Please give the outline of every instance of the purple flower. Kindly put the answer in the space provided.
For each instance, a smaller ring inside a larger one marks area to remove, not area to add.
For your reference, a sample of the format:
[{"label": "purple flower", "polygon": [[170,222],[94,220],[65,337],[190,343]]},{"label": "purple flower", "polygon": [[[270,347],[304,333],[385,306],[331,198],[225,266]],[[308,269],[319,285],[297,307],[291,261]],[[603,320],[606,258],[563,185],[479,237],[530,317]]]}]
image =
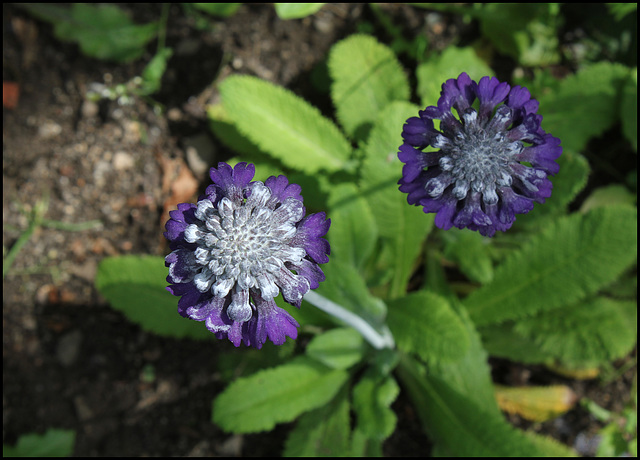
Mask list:
[{"label": "purple flower", "polygon": [[241,342],[259,349],[268,339],[277,345],[283,344],[287,337],[296,338],[299,325],[291,315],[276,305],[274,299],[281,291],[285,301],[299,308],[303,297],[311,289],[315,289],[325,277],[318,264],[328,262],[329,244],[323,237],[331,225],[324,213],[306,215],[300,185],[289,183],[285,176],[269,177],[265,182],[251,181],[255,173],[254,164],[240,163],[233,168],[225,163],[218,163],[218,169],[211,168],[210,175],[213,182],[196,204],[180,203],[177,210],[171,211],[164,235],[170,242],[171,253],[165,257],[165,264],[169,267],[168,290],[174,295],[179,296],[178,311],[182,316],[198,321],[204,321],[207,328],[221,339],[226,337],[237,347]]},{"label": "purple flower", "polygon": [[[511,227],[517,214],[527,213],[533,208],[534,202],[542,203],[551,195],[552,185],[547,177],[560,171],[555,161],[562,153],[561,141],[541,129],[542,116],[537,114],[538,102],[532,98],[527,89],[519,86],[511,87],[495,78],[483,77],[476,84],[465,72],[456,79],[449,79],[442,86],[441,95],[436,106],[430,106],[419,112],[419,117],[409,118],[403,128],[403,143],[397,156],[404,164],[399,190],[408,194],[408,203],[423,206],[425,213],[436,212],[435,225],[446,230],[453,226],[478,231],[485,236],[493,236],[496,231],[505,231]],[[440,120],[439,130],[435,127],[434,120]]]}]

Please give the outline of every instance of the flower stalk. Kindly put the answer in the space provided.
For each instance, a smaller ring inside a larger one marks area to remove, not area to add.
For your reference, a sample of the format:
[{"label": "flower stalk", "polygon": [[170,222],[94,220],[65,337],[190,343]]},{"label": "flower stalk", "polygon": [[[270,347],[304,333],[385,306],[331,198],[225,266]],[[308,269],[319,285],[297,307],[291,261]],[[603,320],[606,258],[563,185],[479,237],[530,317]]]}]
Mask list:
[{"label": "flower stalk", "polygon": [[350,326],[360,333],[375,349],[394,348],[395,344],[392,334],[386,325],[383,326],[382,334],[380,333],[361,317],[313,291],[309,291],[303,299],[327,313]]}]

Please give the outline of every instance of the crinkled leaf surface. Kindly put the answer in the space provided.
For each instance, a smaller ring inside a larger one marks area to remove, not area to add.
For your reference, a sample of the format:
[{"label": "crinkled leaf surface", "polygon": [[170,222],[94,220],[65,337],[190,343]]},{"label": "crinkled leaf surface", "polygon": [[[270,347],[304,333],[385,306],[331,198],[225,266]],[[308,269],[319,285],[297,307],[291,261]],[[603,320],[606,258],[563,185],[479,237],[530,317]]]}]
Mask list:
[{"label": "crinkled leaf surface", "polygon": [[483,325],[531,316],[539,312],[553,309],[576,302],[616,279],[637,258],[637,209],[626,206],[611,206],[592,210],[585,214],[578,213],[558,220],[535,237],[521,249],[497,268],[492,282],[473,292],[463,301],[476,325]]},{"label": "crinkled leaf surface", "polygon": [[378,233],[373,214],[366,199],[360,194],[358,188],[353,183],[343,183],[333,187],[330,194],[329,203],[329,216],[331,220],[331,228],[328,236],[331,247],[331,260],[339,259],[360,269],[370,256],[376,243]]},{"label": "crinkled leaf surface", "polygon": [[499,412],[486,411],[470,397],[463,394],[433,373],[426,375],[422,374],[406,359],[398,368],[402,381],[412,400],[430,438],[435,444],[440,455],[464,457],[489,456],[493,457],[514,456],[566,456],[575,454],[565,446],[543,437],[528,435],[510,425]]},{"label": "crinkled leaf surface", "polygon": [[620,301],[603,297],[598,297],[588,301],[581,302],[538,315],[525,321],[516,321],[513,327],[515,332],[523,336],[524,340],[533,342],[540,352],[547,356],[547,361],[556,360],[566,365],[577,367],[595,366],[621,358],[632,350],[637,338],[637,314],[636,303],[632,301]]},{"label": "crinkled leaf surface", "polygon": [[231,384],[213,401],[213,421],[227,431],[238,433],[248,433],[271,430],[277,423],[292,421],[302,413],[322,406],[330,401],[337,393],[348,378],[348,373],[341,369],[332,369],[308,357],[301,356],[286,364],[273,368],[260,371],[248,377],[238,379]]},{"label": "crinkled leaf surface", "polygon": [[363,359],[366,349],[363,338],[355,329],[349,328],[335,328],[314,337],[307,346],[306,353],[313,358],[333,369],[347,369]]},{"label": "crinkled leaf surface", "polygon": [[620,64],[607,62],[601,62],[587,67],[563,80],[557,90],[544,94],[538,99],[540,103],[539,114],[543,115],[542,128],[556,137],[561,138],[563,148],[576,152],[581,152],[590,138],[600,135],[614,125],[618,119],[620,107],[620,92],[629,76],[629,69]]},{"label": "crinkled leaf surface", "polygon": [[373,373],[367,373],[353,389],[353,404],[357,419],[357,428],[369,438],[382,441],[392,434],[396,426],[397,418],[394,412],[390,407],[397,397],[400,389],[394,378],[390,375],[381,378]]},{"label": "crinkled leaf surface", "polygon": [[219,85],[224,108],[229,118],[245,136],[262,150],[292,168],[311,173],[321,170],[336,171],[346,168],[352,148],[337,127],[314,107],[290,91],[254,77],[248,76],[230,76]]},{"label": "crinkled leaf surface", "polygon": [[203,323],[181,317],[177,311],[178,297],[173,296],[166,290],[168,269],[164,265],[164,258],[153,256],[135,256],[108,257],[100,263],[96,279],[96,286],[99,291],[109,302],[113,308],[121,312],[131,321],[141,326],[144,330],[168,337],[204,339],[214,338],[213,334],[208,331]]},{"label": "crinkled leaf surface", "polygon": [[332,47],[328,62],[330,74],[333,80],[331,88],[332,99],[336,108],[338,118],[347,133],[357,139],[363,139],[374,123],[380,111],[390,102],[396,100],[409,100],[409,86],[407,78],[393,51],[370,36],[355,33]]},{"label": "crinkled leaf surface", "polygon": [[420,207],[407,205],[406,194],[399,192],[397,183],[402,174],[402,164],[396,155],[402,142],[402,126],[407,119],[418,114],[417,106],[404,102],[392,102],[381,112],[364,149],[365,156],[360,183],[360,190],[368,201],[384,244],[389,245],[392,256],[389,261],[392,271],[392,296],[404,295],[408,281],[414,269],[415,263],[422,250],[422,243],[433,227],[433,217],[425,215]]},{"label": "crinkled leaf surface", "polygon": [[493,277],[493,267],[490,255],[490,239],[484,237],[478,233],[467,230],[457,231],[457,229],[452,229],[443,235],[445,242],[445,255],[457,263],[459,268],[470,280],[478,282],[482,284],[489,282]]},{"label": "crinkled leaf surface", "polygon": [[329,457],[348,456],[351,431],[351,422],[348,386],[345,385],[329,403],[314,410],[307,412],[300,416],[295,427],[290,433],[285,444],[283,456],[288,457]]},{"label": "crinkled leaf surface", "polygon": [[445,298],[427,291],[416,291],[404,297],[388,301],[388,323],[399,349],[407,353],[415,353],[426,361],[433,360],[440,361],[455,360],[461,358],[465,353],[470,342],[463,323]]},{"label": "crinkled leaf surface", "polygon": [[557,175],[550,177],[553,187],[551,198],[547,198],[543,204],[535,203],[534,210],[526,214],[518,215],[514,227],[524,225],[539,224],[546,225],[550,216],[554,216],[565,213],[568,206],[578,194],[586,186],[590,171],[589,163],[583,155],[564,148],[561,156],[556,160],[560,167],[560,171]]}]

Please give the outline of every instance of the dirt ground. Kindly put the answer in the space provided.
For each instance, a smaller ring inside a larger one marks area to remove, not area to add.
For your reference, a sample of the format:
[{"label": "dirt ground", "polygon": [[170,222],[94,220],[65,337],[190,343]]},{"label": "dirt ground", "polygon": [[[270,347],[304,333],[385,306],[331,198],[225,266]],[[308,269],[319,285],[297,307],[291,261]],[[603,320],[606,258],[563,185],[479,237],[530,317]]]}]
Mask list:
[{"label": "dirt ground", "polygon": [[[57,427],[77,430],[75,456],[278,456],[291,425],[282,425],[271,433],[241,436],[225,434],[210,421],[212,399],[225,385],[215,367],[218,357],[234,348],[228,341],[200,342],[164,339],[142,331],[108,306],[94,288],[94,277],[101,258],[122,254],[166,255],[167,247],[162,237],[166,211],[178,201],[188,201],[206,188],[208,167],[230,156],[210,132],[204,108],[218,98],[213,81],[231,73],[255,74],[305,95],[313,68],[323,62],[332,43],[358,30],[358,23],[376,23],[364,4],[331,4],[309,19],[280,21],[269,4],[243,6],[235,16],[216,23],[213,31],[198,30],[177,4],[172,5],[166,42],[175,52],[155,100],[165,108],[158,112],[148,100],[136,99],[129,106],[105,99],[92,103],[85,95],[98,84],[126,83],[139,74],[156,47],[152,43],[145,58],[123,66],[84,57],[75,45],[54,40],[51,26],[35,20],[14,6],[3,4],[3,79],[18,82],[21,96],[15,109],[3,108],[3,249],[6,254],[29,225],[26,215],[48,196],[46,219],[71,224],[98,221],[91,229],[66,231],[46,225],[37,230],[20,252],[10,272],[3,280],[3,443],[14,443],[20,435]],[[620,409],[628,397],[633,368],[605,388],[595,381],[579,382],[562,379],[545,370],[494,361],[495,374],[504,383],[568,383],[580,397],[587,395],[609,409]],[[437,13],[418,18],[408,6],[384,6],[409,33],[428,33],[431,47],[445,47],[455,35],[473,34],[457,18]],[[425,456],[430,446],[408,401],[401,396],[394,405],[399,421],[398,430],[385,444],[385,456]],[[579,432],[593,433],[599,425],[579,406],[556,421],[533,425],[512,416],[514,424],[544,432],[572,445]],[[131,6],[134,19],[140,24],[160,17],[159,5]],[[154,379],[145,378],[150,365],[154,366]]]}]

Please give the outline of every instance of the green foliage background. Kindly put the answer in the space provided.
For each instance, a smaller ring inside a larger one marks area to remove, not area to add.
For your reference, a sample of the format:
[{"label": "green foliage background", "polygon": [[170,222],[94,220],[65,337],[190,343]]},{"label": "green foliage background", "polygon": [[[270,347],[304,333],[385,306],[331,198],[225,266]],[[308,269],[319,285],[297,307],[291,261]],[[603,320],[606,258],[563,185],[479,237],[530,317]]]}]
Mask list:
[{"label": "green foliage background", "polygon": [[[576,370],[605,366],[631,352],[636,342],[637,171],[619,171],[613,155],[637,156],[637,58],[628,35],[637,39],[637,30],[628,25],[636,7],[610,4],[580,58],[560,38],[566,18],[560,4],[414,4],[418,15],[422,6],[477,23],[480,36],[472,43],[455,43],[438,52],[407,42],[389,22],[380,21],[393,39],[386,43],[371,34],[355,33],[334,44],[324,64],[328,70],[328,92],[316,96],[330,98],[336,112],[330,117],[290,90],[251,76],[232,75],[215,83],[222,101],[208,109],[213,134],[238,156],[229,162],[248,161],[256,163],[257,181],[282,172],[302,186],[309,211],[326,210],[333,223],[328,236],[332,247],[331,261],[322,267],[328,278],[316,292],[363,318],[378,332],[388,327],[395,338],[395,347],[380,350],[367,344],[354,330],[303,303],[301,311],[290,310],[309,339],[307,347],[292,345],[262,361],[252,350],[240,356],[248,370],[213,400],[212,420],[228,432],[248,433],[273,429],[276,424],[297,420],[284,447],[285,455],[380,455],[398,420],[390,407],[402,389],[412,400],[437,455],[575,455],[571,449],[536,433],[517,430],[506,422],[495,401],[487,356]],[[474,79],[497,73],[499,57],[511,59],[510,83],[527,86],[539,103],[543,129],[561,139],[564,150],[549,202],[518,218],[511,230],[490,240],[468,231],[434,229],[432,217],[409,205],[396,187],[403,166],[396,156],[404,121],[438,100],[441,83],[465,71]],[[96,286],[112,305],[144,329],[163,336],[199,340],[212,339],[203,325],[175,315],[176,300],[164,290],[166,271],[161,257],[107,258],[100,266]],[[90,56],[126,63],[141,56],[144,45],[157,36],[161,22],[135,26],[116,6],[25,6],[31,13],[54,24],[58,39],[76,42]],[[172,52],[161,43],[144,76],[138,95],[154,94]],[[281,18],[300,18],[315,12],[324,4],[275,4]],[[198,11],[224,17],[234,14],[239,4],[191,4]],[[594,188],[589,181],[603,170],[615,170],[616,182]],[[618,142],[602,143],[596,153],[591,145],[605,136]],[[556,71],[561,64],[567,70],[561,79]],[[371,4],[372,12],[380,17],[380,7]]]}]

